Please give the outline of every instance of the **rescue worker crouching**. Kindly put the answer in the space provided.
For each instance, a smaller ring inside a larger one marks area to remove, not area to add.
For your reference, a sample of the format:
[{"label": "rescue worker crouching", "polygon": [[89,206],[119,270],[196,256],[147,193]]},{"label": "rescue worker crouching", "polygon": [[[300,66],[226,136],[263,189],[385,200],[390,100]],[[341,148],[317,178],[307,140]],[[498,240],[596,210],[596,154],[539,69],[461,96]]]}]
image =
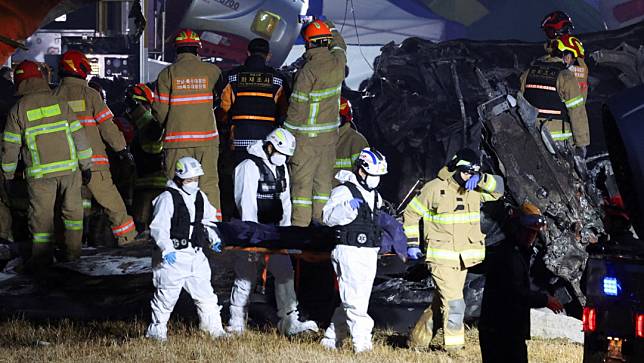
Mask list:
[{"label": "rescue worker crouching", "polygon": [[372,350],[372,331],[374,322],[367,312],[371,291],[377,268],[377,259],[383,232],[377,224],[377,210],[382,207],[382,199],[376,189],[379,184],[381,176],[387,174],[387,163],[384,156],[378,151],[367,148],[361,152],[353,172],[342,170],[337,173],[336,178],[342,184],[334,188],[323,210],[323,220],[325,225],[336,228],[337,245],[331,253],[332,263],[337,279],[341,303],[335,310],[330,324],[325,333],[321,343],[326,348],[335,350],[340,347],[347,336],[347,331],[351,335],[354,351],[358,353]]},{"label": "rescue worker crouching", "polygon": [[235,165],[246,159],[248,147],[259,141],[263,141],[270,132],[283,122],[288,108],[288,93],[286,81],[278,75],[276,70],[265,63],[271,58],[269,42],[264,39],[257,38],[250,41],[248,45],[248,57],[243,65],[233,69],[228,74],[228,82],[221,95],[221,108],[226,114],[224,123],[230,120],[230,127],[231,149],[234,153]]},{"label": "rescue worker crouching", "polygon": [[286,119],[284,126],[295,135],[298,147],[290,162],[293,208],[292,224],[296,226],[306,227],[313,221],[320,222],[323,207],[328,200],[332,185],[332,176],[335,160],[335,149],[338,139],[339,115],[339,104],[342,83],[344,79],[346,60],[346,45],[343,39],[332,23],[316,20],[306,26],[302,32],[306,45],[305,62],[302,68],[296,74]]},{"label": "rescue worker crouching", "polygon": [[354,170],[355,163],[363,149],[368,147],[369,145],[366,139],[363,135],[353,128],[352,119],[353,121],[353,115],[351,103],[345,98],[341,96],[340,111],[339,109],[340,119],[339,136],[336,148],[335,174],[340,170]]},{"label": "rescue worker crouching", "polygon": [[[265,141],[259,141],[248,147],[248,157],[237,166],[234,174],[235,188],[234,193],[236,205],[243,221],[284,226],[291,226],[291,207],[289,174],[285,164],[288,157],[292,156],[296,148],[295,137],[285,129],[278,128],[267,136]],[[299,320],[298,304],[294,286],[294,273],[290,256],[277,254],[271,256],[267,263],[267,269],[275,277],[275,294],[277,309],[277,314],[280,319],[277,326],[280,333],[286,335],[293,335],[309,331],[318,331],[316,322]],[[240,334],[245,330],[245,312],[257,273],[258,255],[241,251],[235,253],[234,268],[236,276],[231,293],[229,332]]]},{"label": "rescue worker crouching", "polygon": [[83,226],[83,211],[81,197],[81,185],[82,179],[79,164],[83,175],[90,175],[92,150],[80,123],[66,101],[53,95],[37,64],[30,61],[22,61],[15,70],[15,77],[19,93],[22,97],[9,113],[4,131],[2,157],[2,169],[6,180],[12,180],[20,157],[25,163],[29,198],[29,228],[32,238],[32,257],[29,264],[36,272],[51,263],[52,244],[54,235],[54,217],[56,200],[62,200],[61,212],[65,229],[65,247],[63,260],[75,260],[80,257]]},{"label": "rescue worker crouching", "polygon": [[106,144],[116,152],[118,158],[133,165],[133,157],[127,149],[125,140],[122,134],[113,122],[113,114],[97,91],[89,87],[86,79],[91,70],[90,62],[83,53],[71,49],[60,58],[59,73],[62,78],[60,85],[55,89],[55,95],[65,100],[80,121],[93,151],[92,160],[92,173],[88,175],[87,188],[96,202],[103,207],[110,221],[112,232],[120,246],[133,242],[137,236],[133,219],[128,215],[125,204],[122,198],[113,182],[106,150]]},{"label": "rescue worker crouching", "polygon": [[439,308],[443,318],[444,341],[443,345],[446,350],[456,350],[465,347],[463,319],[465,310],[463,290],[468,268],[481,263],[485,256],[485,237],[480,228],[480,206],[482,202],[497,200],[505,193],[503,179],[495,175],[480,173],[479,156],[473,150],[463,149],[456,154],[447,165],[440,170],[437,177],[424,185],[419,195],[413,198],[404,211],[404,229],[408,239],[408,258],[417,259],[423,256],[420,249],[419,220],[423,221],[424,238],[427,242],[426,260],[436,287],[436,294],[431,306],[426,309],[409,336],[409,347],[424,349],[428,347],[438,327],[435,310]]},{"label": "rescue worker crouching", "polygon": [[213,224],[217,218],[217,210],[210,203],[206,195],[199,189],[199,178],[205,174],[200,164],[195,158],[185,157],[177,161],[175,167],[175,178],[167,183],[167,190],[154,200],[154,216],[150,226],[152,238],[161,251],[162,260],[153,267],[153,281],[156,291],[151,301],[152,319],[146,333],[146,337],[161,341],[167,340],[167,323],[183,288],[189,293],[196,304],[200,322],[199,328],[216,338],[228,336],[222,325],[219,302],[211,284],[211,272],[207,257],[203,254],[203,248],[210,248],[216,252],[221,252],[221,242]]},{"label": "rescue worker crouching", "polygon": [[215,99],[224,87],[221,70],[215,65],[202,62],[198,55],[198,50],[201,46],[200,37],[191,29],[183,29],[177,35],[174,42],[177,53],[175,62],[162,70],[157,79],[156,101],[152,106],[152,113],[165,130],[164,141],[164,160],[167,178],[174,178],[176,161],[185,156],[193,157],[201,163],[205,173],[201,180],[201,187],[217,210],[221,220],[218,170],[219,148],[219,136],[213,111]]}]

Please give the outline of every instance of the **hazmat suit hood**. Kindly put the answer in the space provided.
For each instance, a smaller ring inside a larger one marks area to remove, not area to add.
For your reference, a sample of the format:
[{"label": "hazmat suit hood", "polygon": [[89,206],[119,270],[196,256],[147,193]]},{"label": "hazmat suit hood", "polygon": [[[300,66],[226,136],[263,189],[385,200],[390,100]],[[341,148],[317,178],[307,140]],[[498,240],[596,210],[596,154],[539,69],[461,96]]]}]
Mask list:
[{"label": "hazmat suit hood", "polygon": [[254,156],[260,157],[262,159],[268,161],[268,156],[264,150],[263,145],[264,147],[264,142],[263,140],[259,140],[254,143],[248,146],[247,149],[248,153]]},{"label": "hazmat suit hood", "polygon": [[345,170],[341,170],[335,175],[335,179],[339,181],[341,183],[350,182],[358,186],[362,187],[359,182],[356,176],[353,172]]}]

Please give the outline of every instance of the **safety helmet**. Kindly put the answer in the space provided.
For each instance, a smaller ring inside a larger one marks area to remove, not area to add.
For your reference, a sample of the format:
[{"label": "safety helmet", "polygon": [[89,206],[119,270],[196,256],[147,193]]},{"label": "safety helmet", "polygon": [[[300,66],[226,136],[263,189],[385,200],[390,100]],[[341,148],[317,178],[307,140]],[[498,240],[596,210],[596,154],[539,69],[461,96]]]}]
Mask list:
[{"label": "safety helmet", "polygon": [[69,50],[62,55],[59,65],[59,73],[68,75],[77,76],[85,80],[91,72],[91,66],[89,61],[86,56],[82,52],[75,50]]},{"label": "safety helmet", "polygon": [[524,202],[520,208],[520,214],[519,221],[521,225],[527,228],[538,231],[547,224],[546,220],[541,211],[538,207],[533,204],[529,202]]},{"label": "safety helmet", "polygon": [[203,169],[200,163],[195,159],[191,157],[182,157],[176,162],[175,169],[175,175],[180,179],[186,179],[205,175]]},{"label": "safety helmet", "polygon": [[570,34],[574,28],[571,18],[565,12],[561,11],[556,11],[549,14],[542,20],[541,27],[544,31],[549,39],[553,39],[564,34]]},{"label": "safety helmet", "polygon": [[457,170],[461,172],[465,172],[471,174],[478,173],[480,169],[480,163],[478,154],[474,150],[467,148],[465,148],[458,151],[447,164],[448,170],[453,171]]},{"label": "safety helmet", "polygon": [[585,54],[585,50],[584,50],[582,42],[578,38],[568,34],[566,34],[556,39],[556,43],[555,45],[556,49],[562,53],[567,52],[571,52],[575,58],[583,58]]},{"label": "safety helmet", "polygon": [[199,35],[191,29],[181,29],[177,34],[175,38],[175,44],[174,42],[176,48],[183,47],[201,47],[201,41]]},{"label": "safety helmet", "polygon": [[387,174],[388,170],[386,158],[378,151],[374,149],[368,147],[363,149],[362,149],[356,162],[356,166],[363,169],[367,174],[377,176],[383,175]]},{"label": "safety helmet", "polygon": [[340,105],[339,112],[342,126],[343,125],[352,122],[352,106],[349,100],[343,97],[341,97],[340,101]]},{"label": "safety helmet", "polygon": [[146,85],[142,83],[138,83],[132,87],[131,94],[131,98],[135,101],[140,102],[144,102],[150,104],[154,103],[154,95],[152,90]]},{"label": "safety helmet", "polygon": [[293,156],[296,146],[296,141],[294,136],[290,132],[283,128],[276,128],[266,137],[265,141],[271,143],[277,151],[285,155],[289,156]]},{"label": "safety helmet", "polygon": [[32,78],[43,78],[43,75],[38,64],[35,62],[27,60],[24,60],[17,66],[14,72],[14,79],[17,87],[22,81]]},{"label": "safety helmet", "polygon": [[304,41],[308,43],[326,39],[332,39],[333,36],[329,27],[324,21],[320,20],[315,20],[307,25],[302,32],[302,36]]}]

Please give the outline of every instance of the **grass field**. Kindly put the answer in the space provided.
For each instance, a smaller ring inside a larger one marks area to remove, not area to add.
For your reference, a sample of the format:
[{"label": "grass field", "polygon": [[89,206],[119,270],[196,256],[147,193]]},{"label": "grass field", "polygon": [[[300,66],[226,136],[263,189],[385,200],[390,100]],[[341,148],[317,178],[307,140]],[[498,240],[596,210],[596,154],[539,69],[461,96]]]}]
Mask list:
[{"label": "grass field", "polygon": [[[326,363],[339,362],[476,362],[481,360],[477,340],[478,332],[473,329],[467,331],[467,348],[455,356],[439,351],[417,352],[401,347],[405,338],[388,332],[376,332],[374,352],[355,355],[349,346],[336,352],[327,351],[317,344],[322,335],[312,335],[290,339],[277,335],[275,331],[250,331],[240,337],[214,341],[197,330],[191,323],[173,322],[169,328],[169,341],[164,344],[146,340],[143,336],[147,324],[142,321],[91,322],[83,323],[64,321],[45,323],[36,323],[18,319],[0,323],[0,361],[5,362],[113,362],[174,362],[201,361],[224,362],[322,362]],[[580,345],[561,340],[534,340],[529,343],[530,362],[581,362],[582,349]]]}]

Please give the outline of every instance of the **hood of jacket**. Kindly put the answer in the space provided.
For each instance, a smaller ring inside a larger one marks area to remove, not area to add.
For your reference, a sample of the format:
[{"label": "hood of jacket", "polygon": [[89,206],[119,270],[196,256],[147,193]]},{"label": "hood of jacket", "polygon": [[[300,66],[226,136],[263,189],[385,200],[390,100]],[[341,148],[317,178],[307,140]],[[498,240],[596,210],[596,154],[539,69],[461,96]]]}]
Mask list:
[{"label": "hood of jacket", "polygon": [[25,80],[20,83],[15,94],[17,96],[22,96],[35,93],[51,91],[47,82],[44,78],[31,78]]}]

